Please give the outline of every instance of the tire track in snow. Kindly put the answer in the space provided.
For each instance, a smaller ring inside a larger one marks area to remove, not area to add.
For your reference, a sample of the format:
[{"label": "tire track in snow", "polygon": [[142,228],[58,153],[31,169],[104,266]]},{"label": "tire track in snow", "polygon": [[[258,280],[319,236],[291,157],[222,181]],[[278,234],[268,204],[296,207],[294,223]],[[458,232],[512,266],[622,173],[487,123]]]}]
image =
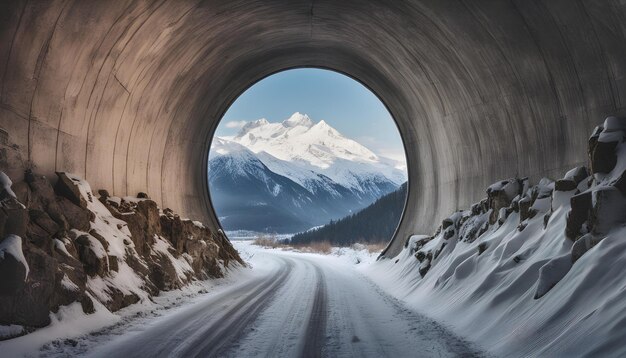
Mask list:
[{"label": "tire track in snow", "polygon": [[316,284],[316,291],[306,331],[304,344],[300,356],[309,358],[310,357],[315,358],[322,357],[322,349],[325,345],[327,316],[328,310],[326,284],[326,279],[320,267],[313,263],[311,264],[315,269],[317,281]]},{"label": "tire track in snow", "polygon": [[200,304],[194,305],[187,310],[162,320],[146,329],[101,346],[95,352],[86,352],[86,356],[107,358],[112,357],[174,357],[215,356],[238,340],[248,324],[250,324],[272,299],[277,289],[286,282],[291,273],[294,264],[293,260],[277,257],[272,258],[278,262],[278,268],[271,274],[259,280],[254,280],[229,290],[224,291]]},{"label": "tire track in snow", "polygon": [[224,317],[219,324],[212,327],[214,330],[209,334],[202,337],[202,341],[195,344],[180,354],[180,356],[187,357],[209,357],[218,356],[226,350],[242,336],[247,326],[256,320],[257,316],[266,306],[271,300],[276,292],[287,280],[291,272],[294,265],[293,261],[280,258],[284,263],[277,277],[271,277],[263,282],[254,293],[248,295],[249,299],[243,299],[235,305],[231,307],[224,313]]}]

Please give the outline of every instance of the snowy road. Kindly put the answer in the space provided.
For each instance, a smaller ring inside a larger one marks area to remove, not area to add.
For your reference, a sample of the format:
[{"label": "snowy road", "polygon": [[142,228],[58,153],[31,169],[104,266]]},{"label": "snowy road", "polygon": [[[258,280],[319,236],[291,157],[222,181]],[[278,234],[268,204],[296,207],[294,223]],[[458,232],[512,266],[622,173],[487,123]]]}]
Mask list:
[{"label": "snowy road", "polygon": [[422,357],[478,356],[467,344],[434,322],[402,307],[400,303],[386,295],[348,264],[332,257],[256,249],[251,260],[254,274],[235,284],[206,295],[199,301],[158,318],[138,329],[98,345],[97,349],[85,354],[95,357],[191,357],[198,356],[245,357]]}]

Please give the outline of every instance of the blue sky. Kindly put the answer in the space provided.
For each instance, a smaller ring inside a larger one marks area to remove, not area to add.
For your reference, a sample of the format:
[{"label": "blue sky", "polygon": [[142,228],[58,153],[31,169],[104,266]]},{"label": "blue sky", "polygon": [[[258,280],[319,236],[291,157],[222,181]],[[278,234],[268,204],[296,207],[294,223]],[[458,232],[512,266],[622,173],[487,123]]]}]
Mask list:
[{"label": "blue sky", "polygon": [[360,83],[344,75],[333,71],[307,68],[284,71],[268,77],[258,82],[242,94],[227,111],[217,130],[217,136],[234,136],[246,122],[264,118],[271,122],[281,122],[295,112],[307,113],[314,122],[324,120],[344,135],[359,142],[380,155],[404,161],[404,151],[399,133],[393,120],[383,104],[376,96]]}]

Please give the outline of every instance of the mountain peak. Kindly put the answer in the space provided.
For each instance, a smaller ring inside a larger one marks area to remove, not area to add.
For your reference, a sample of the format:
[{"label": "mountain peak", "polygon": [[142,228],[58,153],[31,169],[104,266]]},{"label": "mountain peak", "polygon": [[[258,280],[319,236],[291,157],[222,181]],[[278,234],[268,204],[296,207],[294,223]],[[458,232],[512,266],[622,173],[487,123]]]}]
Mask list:
[{"label": "mountain peak", "polygon": [[241,129],[237,136],[242,136],[251,130],[255,128],[256,128],[269,124],[269,123],[266,118],[262,118],[255,121],[249,122],[244,125]]},{"label": "mountain peak", "polygon": [[314,124],[310,118],[307,114],[303,114],[299,112],[296,112],[293,114],[287,119],[282,122],[283,126],[288,128],[298,126],[303,126],[310,127]]},{"label": "mountain peak", "polygon": [[324,129],[333,129],[331,130],[336,131],[333,127],[331,127],[328,123],[323,120],[321,120],[313,127]]}]

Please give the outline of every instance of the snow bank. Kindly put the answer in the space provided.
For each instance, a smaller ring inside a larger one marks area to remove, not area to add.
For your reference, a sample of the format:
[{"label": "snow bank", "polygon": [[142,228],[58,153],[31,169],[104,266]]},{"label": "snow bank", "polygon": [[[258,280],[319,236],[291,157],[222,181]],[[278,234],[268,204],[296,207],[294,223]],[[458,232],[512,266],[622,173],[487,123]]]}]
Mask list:
[{"label": "snow bank", "polygon": [[352,245],[349,247],[333,247],[331,251],[331,255],[335,256],[346,262],[350,264],[370,264],[374,262],[380,253],[378,252],[370,252],[366,246],[358,243]]},{"label": "snow bank", "polygon": [[[435,235],[410,237],[403,252],[393,259],[384,259],[360,269],[380,286],[418,311],[449,324],[460,334],[482,345],[498,356],[626,356],[626,324],[625,276],[622,269],[626,266],[626,149],[625,142],[626,120],[613,118],[597,129],[590,140],[591,174],[584,168],[575,168],[555,182],[543,178],[537,185],[531,186],[526,179],[512,179],[494,184],[487,190],[488,198],[474,205],[471,210],[458,212],[445,220]],[[600,144],[599,140],[608,143],[608,147]]]},{"label": "snow bank", "polygon": [[76,302],[66,306],[61,306],[57,313],[50,313],[51,324],[44,328],[35,331],[23,336],[6,341],[0,342],[0,348],[3,356],[10,357],[31,357],[40,355],[39,348],[49,342],[59,339],[66,339],[84,335],[114,324],[120,320],[120,317],[110,312],[96,300],[93,300],[96,310],[94,314],[84,314],[80,303]]}]

